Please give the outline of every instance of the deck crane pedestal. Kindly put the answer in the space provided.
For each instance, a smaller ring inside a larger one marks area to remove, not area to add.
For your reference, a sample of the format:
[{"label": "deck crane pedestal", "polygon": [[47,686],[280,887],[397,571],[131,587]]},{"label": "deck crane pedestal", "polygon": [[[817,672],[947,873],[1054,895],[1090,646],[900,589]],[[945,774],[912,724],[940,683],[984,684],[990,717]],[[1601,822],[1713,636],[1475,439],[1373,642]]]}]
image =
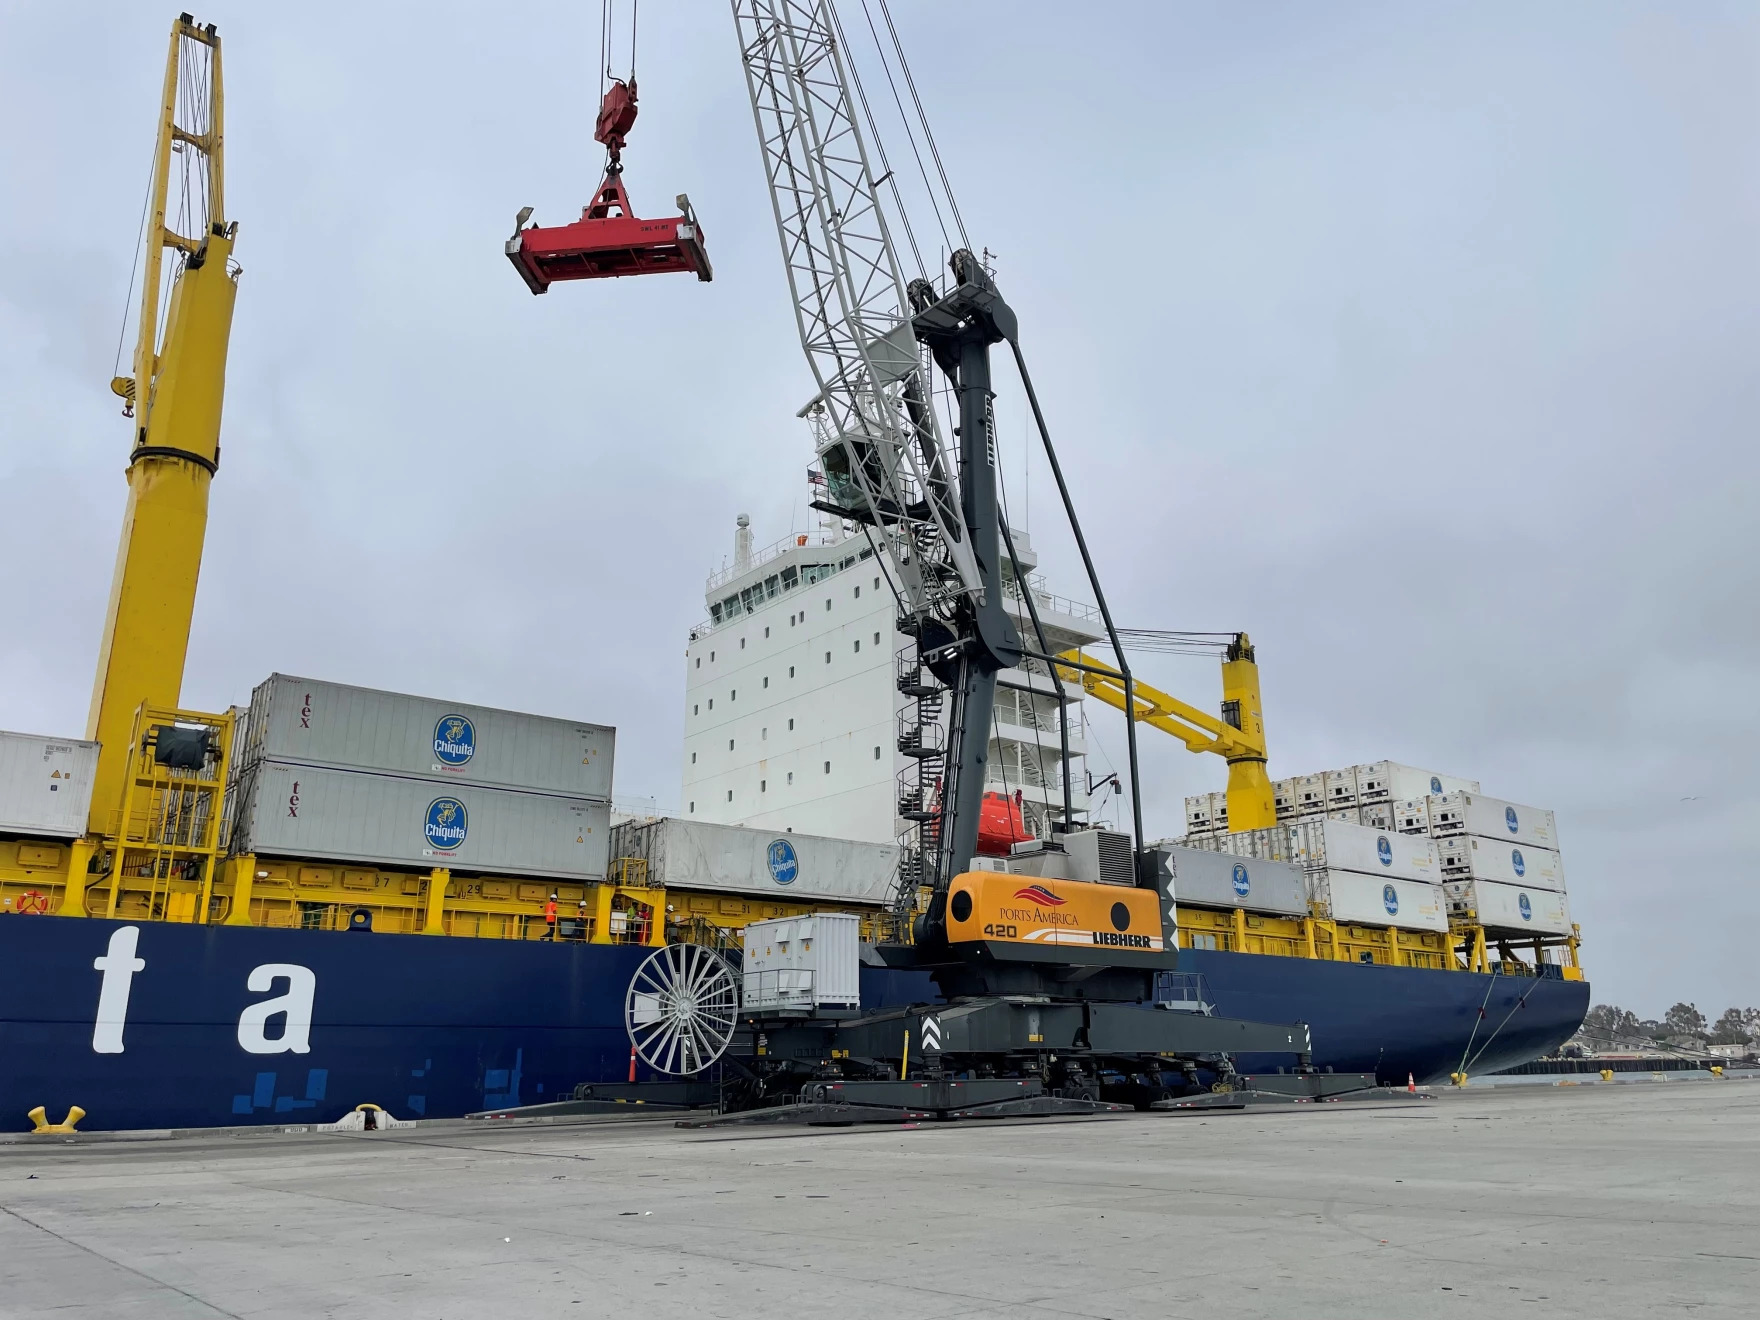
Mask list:
[{"label": "deck crane pedestal", "polygon": [[594,197],[577,222],[553,227],[527,226],[533,207],[520,209],[514,232],[505,245],[505,254],[534,294],[543,294],[553,282],[679,271],[693,271],[701,282],[709,282],[714,275],[688,195],[677,195],[680,216],[658,219],[636,218],[623,182],[621,152],[637,115],[637,88],[633,73],[628,80],[614,79],[602,102],[594,137],[608,148],[607,169]]}]

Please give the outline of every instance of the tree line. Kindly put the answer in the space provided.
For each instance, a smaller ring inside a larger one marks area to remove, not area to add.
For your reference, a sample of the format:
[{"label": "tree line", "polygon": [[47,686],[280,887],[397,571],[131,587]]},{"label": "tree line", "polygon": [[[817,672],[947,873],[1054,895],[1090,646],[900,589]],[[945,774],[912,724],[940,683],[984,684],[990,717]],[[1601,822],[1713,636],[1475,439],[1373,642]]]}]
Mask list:
[{"label": "tree line", "polygon": [[1643,1019],[1627,1009],[1607,1004],[1597,1004],[1588,1011],[1580,1034],[1600,1044],[1635,1044],[1691,1040],[1703,1044],[1760,1044],[1760,1007],[1729,1007],[1712,1024],[1694,1003],[1675,1003],[1660,1019]]}]

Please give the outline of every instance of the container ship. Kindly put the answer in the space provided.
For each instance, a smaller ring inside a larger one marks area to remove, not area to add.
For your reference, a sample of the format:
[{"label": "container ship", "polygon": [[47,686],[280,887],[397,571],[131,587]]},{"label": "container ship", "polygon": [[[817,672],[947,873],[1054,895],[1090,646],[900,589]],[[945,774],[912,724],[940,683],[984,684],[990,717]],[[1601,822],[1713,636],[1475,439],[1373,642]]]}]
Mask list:
[{"label": "container ship", "polygon": [[[1087,657],[1104,633],[1096,609],[1047,590],[1024,529],[960,523],[919,349],[910,338],[968,332],[971,319],[942,317],[929,283],[889,274],[850,324],[869,375],[825,377],[812,405],[822,526],[757,552],[742,518],[731,563],[707,580],[707,618],[687,640],[682,800],[676,814],[618,812],[613,797],[616,730],[590,718],[551,718],[275,673],[225,711],[184,705],[183,670],[219,439],[226,354],[239,271],[222,187],[219,35],[183,14],[170,35],[133,371],[111,383],[132,423],[127,512],[84,736],[0,735],[0,1126],[64,1118],[104,1129],[331,1121],[364,1102],[406,1117],[442,1117],[548,1101],[586,1084],[650,1079],[632,1043],[638,967],[668,945],[707,945],[735,960],[750,922],[807,914],[854,916],[862,932],[861,1008],[935,1001],[936,982],[879,956],[907,936],[941,818],[949,722],[920,627],[936,607],[957,624],[981,595],[998,657],[1030,626],[1039,650],[978,683],[989,735],[970,863],[1052,903],[1074,857],[1097,883],[1142,884],[1147,863],[1176,898],[1178,971],[1154,976],[1157,1006],[1310,1028],[1314,1066],[1402,1083],[1505,1068],[1543,1054],[1573,1034],[1589,1004],[1551,815],[1483,796],[1478,784],[1384,762],[1268,782],[1252,647],[1243,634],[1227,642],[1220,720]],[[1229,762],[1229,790],[1188,803],[1185,834],[1154,846],[1105,826],[1088,795],[1082,703],[1094,696]],[[684,219],[657,226],[620,216],[516,232],[506,251],[535,293],[556,280],[708,268],[701,229],[681,195]],[[765,89],[788,75],[773,25],[752,27],[735,7],[765,150],[806,140],[762,125],[790,111]],[[958,252],[959,288],[995,326],[1006,309],[975,256]],[[633,78],[599,126],[615,168],[635,108]],[[920,427],[886,469],[865,426]],[[777,194],[783,239],[824,207]],[[900,567],[928,604],[901,630]],[[825,84],[859,146],[841,65]],[[865,206],[880,205],[864,159],[848,180]],[[989,421],[975,393],[963,443],[979,445]],[[851,261],[846,230],[822,235],[837,264]],[[897,262],[883,242],[862,259],[884,276]],[[984,564],[960,539],[989,528]],[[900,486],[900,454],[927,465]],[[958,584],[975,566],[988,575],[981,593]],[[897,489],[878,501],[869,487],[885,471]],[[997,576],[996,533],[1008,542],[1008,570]],[[805,188],[813,169],[774,174]]]}]

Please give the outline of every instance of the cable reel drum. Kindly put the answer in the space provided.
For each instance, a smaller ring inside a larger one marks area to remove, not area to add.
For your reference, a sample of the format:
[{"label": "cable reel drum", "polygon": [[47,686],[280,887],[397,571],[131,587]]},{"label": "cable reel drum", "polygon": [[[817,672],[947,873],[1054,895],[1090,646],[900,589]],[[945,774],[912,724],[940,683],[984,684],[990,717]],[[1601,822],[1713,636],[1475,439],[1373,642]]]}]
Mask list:
[{"label": "cable reel drum", "polygon": [[673,944],[654,951],[637,969],[626,992],[625,1028],[637,1056],[654,1071],[674,1076],[691,1076],[709,1067],[724,1055],[737,1028],[740,1003],[739,975],[727,960],[708,948],[694,944]]}]

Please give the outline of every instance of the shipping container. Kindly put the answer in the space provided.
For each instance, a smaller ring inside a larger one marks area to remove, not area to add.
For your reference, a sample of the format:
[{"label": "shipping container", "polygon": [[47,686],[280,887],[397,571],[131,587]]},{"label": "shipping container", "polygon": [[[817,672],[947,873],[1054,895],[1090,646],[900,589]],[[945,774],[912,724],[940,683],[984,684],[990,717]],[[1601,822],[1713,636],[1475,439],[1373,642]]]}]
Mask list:
[{"label": "shipping container", "polygon": [[1384,830],[1396,828],[1396,812],[1392,803],[1365,803],[1357,809],[1357,822],[1367,827]]},{"label": "shipping container", "polygon": [[1469,836],[1456,836],[1435,841],[1444,879],[1480,879],[1563,892],[1565,885],[1561,854],[1552,850]]},{"label": "shipping container", "polygon": [[606,873],[610,841],[609,804],[594,800],[263,760],[247,768],[239,787],[232,826],[232,852],[559,878],[574,880],[602,878]]},{"label": "shipping container", "polygon": [[1177,903],[1216,908],[1241,908],[1248,911],[1300,916],[1308,913],[1307,886],[1301,869],[1288,864],[1234,856],[1208,850],[1183,847],[1162,847],[1174,879],[1174,896]]},{"label": "shipping container", "polygon": [[1359,795],[1357,776],[1353,767],[1344,770],[1325,772],[1323,777],[1325,800],[1329,810],[1355,809],[1358,805]]},{"label": "shipping container", "polygon": [[1296,813],[1296,789],[1294,781],[1290,779],[1273,781],[1274,805],[1277,819],[1281,821],[1293,817]]},{"label": "shipping container", "polygon": [[1335,821],[1303,821],[1289,827],[1288,858],[1311,872],[1321,869],[1351,871],[1435,884],[1443,878],[1428,838]]},{"label": "shipping container", "polygon": [[860,917],[852,914],[820,913],[753,922],[744,929],[742,1008],[749,1012],[831,1009],[857,1010],[860,1003]]},{"label": "shipping container", "polygon": [[1392,827],[1400,833],[1429,835],[1431,831],[1430,812],[1430,799],[1427,795],[1419,798],[1403,800],[1390,804],[1393,816]]},{"label": "shipping container", "polygon": [[1355,766],[1361,799],[1367,801],[1400,801],[1458,792],[1479,793],[1479,782],[1389,761],[1383,761]]},{"label": "shipping container", "polygon": [[1555,850],[1559,849],[1554,812],[1479,795],[1464,792],[1443,795],[1430,800],[1429,807],[1432,835],[1439,836],[1466,834]]},{"label": "shipping container", "polygon": [[1321,773],[1295,777],[1293,781],[1296,815],[1302,817],[1323,814],[1325,810],[1325,775]]},{"label": "shipping container", "polygon": [[609,801],[612,789],[615,730],[611,727],[275,674],[253,691],[243,762],[268,760],[548,793]]},{"label": "shipping container", "polygon": [[74,838],[87,832],[99,745],[95,742],[0,731],[0,833],[37,837]]},{"label": "shipping container", "polygon": [[1518,932],[1540,935],[1569,935],[1573,930],[1566,895],[1561,892],[1481,880],[1448,882],[1444,887],[1449,899],[1451,911],[1459,918],[1476,922],[1495,934]]},{"label": "shipping container", "polygon": [[1311,876],[1317,899],[1338,923],[1446,932],[1448,928],[1447,897],[1441,885],[1327,869]]},{"label": "shipping container", "polygon": [[650,882],[674,889],[761,895],[776,900],[850,902],[878,907],[890,898],[897,880],[897,848],[893,845],[821,837],[665,817],[658,821],[620,823],[613,832],[612,857],[645,860]]}]

